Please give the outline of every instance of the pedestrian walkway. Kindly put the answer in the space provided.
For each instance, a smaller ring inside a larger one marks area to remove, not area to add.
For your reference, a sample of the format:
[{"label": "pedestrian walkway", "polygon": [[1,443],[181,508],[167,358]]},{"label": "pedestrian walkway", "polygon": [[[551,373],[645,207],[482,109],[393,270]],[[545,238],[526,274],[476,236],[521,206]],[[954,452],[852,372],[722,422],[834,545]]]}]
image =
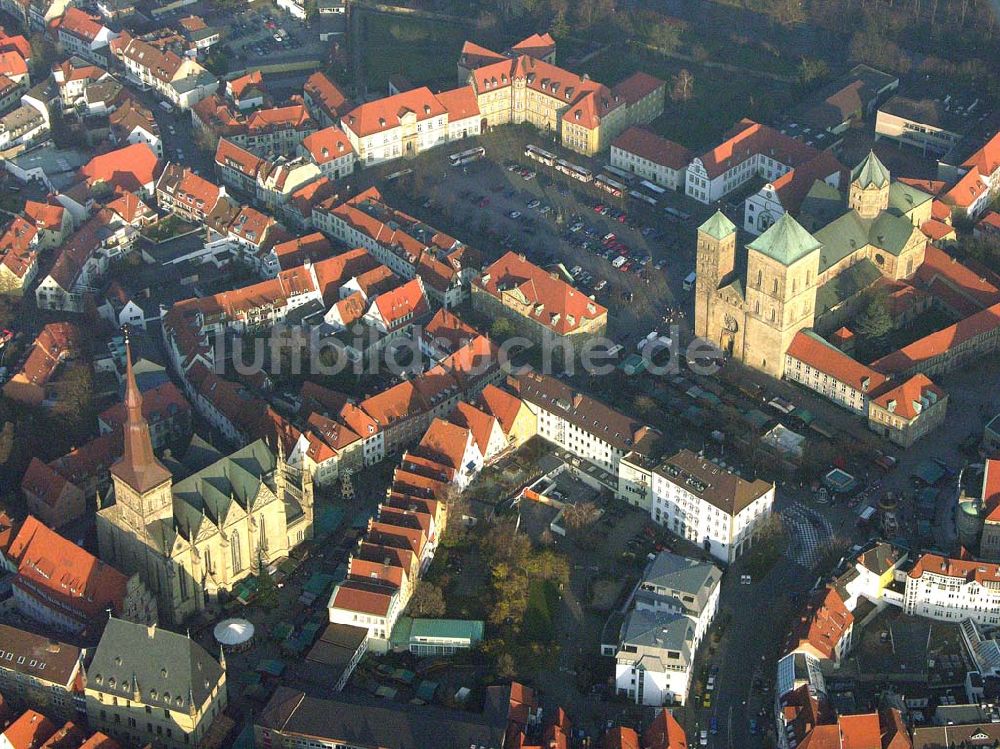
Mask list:
[{"label": "pedestrian walkway", "polygon": [[807,568],[813,568],[820,560],[822,548],[833,536],[833,530],[828,520],[823,516],[800,502],[796,502],[781,511],[782,517],[788,530],[790,539],[784,555]]}]

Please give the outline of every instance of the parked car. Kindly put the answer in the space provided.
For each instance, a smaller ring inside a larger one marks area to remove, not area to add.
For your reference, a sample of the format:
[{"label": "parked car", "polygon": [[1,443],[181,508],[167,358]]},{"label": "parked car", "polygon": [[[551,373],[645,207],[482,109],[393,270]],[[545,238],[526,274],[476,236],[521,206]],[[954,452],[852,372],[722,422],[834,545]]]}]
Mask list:
[{"label": "parked car", "polygon": [[515,210],[508,212],[508,218],[517,220],[516,219],[520,218],[521,214],[519,211]]}]

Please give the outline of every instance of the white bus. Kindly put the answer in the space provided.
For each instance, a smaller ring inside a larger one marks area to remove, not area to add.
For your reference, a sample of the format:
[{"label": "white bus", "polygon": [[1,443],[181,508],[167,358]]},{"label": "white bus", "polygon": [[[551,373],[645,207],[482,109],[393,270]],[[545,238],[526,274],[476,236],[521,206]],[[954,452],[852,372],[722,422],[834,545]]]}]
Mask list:
[{"label": "white bus", "polygon": [[638,184],[642,187],[648,190],[656,195],[661,195],[665,193],[666,189],[647,180],[643,180]]},{"label": "white bus", "polygon": [[625,183],[630,184],[635,181],[635,176],[632,174],[619,168],[609,165],[604,167],[605,171],[613,175]]},{"label": "white bus", "polygon": [[593,179],[593,175],[591,171],[585,168],[576,165],[561,159],[557,159],[555,163],[555,169],[558,171],[584,183],[590,183]]},{"label": "white bus", "polygon": [[626,186],[604,175],[600,175],[593,179],[594,186],[614,196],[620,198],[625,194]]},{"label": "white bus", "polygon": [[486,152],[484,147],[477,147],[454,154],[449,157],[452,166],[457,167],[485,158]]},{"label": "white bus", "polygon": [[524,154],[526,157],[547,165],[552,167],[555,163],[557,158],[556,155],[532,145],[527,145],[525,149]]}]

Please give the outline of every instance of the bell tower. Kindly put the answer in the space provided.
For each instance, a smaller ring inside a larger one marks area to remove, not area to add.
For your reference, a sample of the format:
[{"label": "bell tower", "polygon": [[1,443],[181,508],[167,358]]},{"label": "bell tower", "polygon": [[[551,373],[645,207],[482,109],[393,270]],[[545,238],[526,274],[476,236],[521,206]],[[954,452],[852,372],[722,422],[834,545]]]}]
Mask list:
[{"label": "bell tower", "polygon": [[737,231],[735,225],[721,211],[717,212],[698,228],[696,254],[695,315],[695,336],[715,339],[711,332],[712,308],[716,293],[725,280],[734,272]]},{"label": "bell tower", "polygon": [[862,219],[873,219],[888,208],[891,177],[889,171],[871,150],[863,161],[852,170],[851,181],[849,191],[849,207],[857,212]]},{"label": "bell tower", "polygon": [[114,486],[115,500],[125,524],[141,535],[152,521],[169,518],[173,514],[172,497],[172,475],[156,458],[153,451],[148,424],[142,413],[142,396],[137,386],[133,370],[129,340],[126,335],[126,379],[125,402],[126,416],[123,439],[124,448],[122,457],[112,465],[110,471]]}]

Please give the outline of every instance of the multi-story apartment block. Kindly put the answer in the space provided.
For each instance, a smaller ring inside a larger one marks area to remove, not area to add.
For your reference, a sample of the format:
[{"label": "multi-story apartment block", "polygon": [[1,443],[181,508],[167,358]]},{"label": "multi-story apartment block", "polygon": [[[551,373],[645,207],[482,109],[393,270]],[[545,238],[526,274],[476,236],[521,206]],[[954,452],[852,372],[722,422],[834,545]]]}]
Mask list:
[{"label": "multi-story apartment block", "polygon": [[[752,547],[755,536],[772,511],[776,486],[758,479],[749,482],[726,469],[688,450],[681,450],[651,471],[648,484],[633,484],[649,490],[652,519],[675,534],[702,546],[716,558],[728,565]],[[640,466],[632,461],[632,471]]]},{"label": "multi-story apartment block", "polygon": [[199,745],[228,704],[225,660],[217,661],[190,637],[153,626],[146,626],[111,617],[108,621],[87,671],[85,694],[88,724],[130,746],[150,745],[167,749],[186,749]]},{"label": "multi-story apartment block", "polygon": [[616,477],[619,464],[625,453],[642,451],[656,439],[657,433],[654,429],[612,409],[603,403],[576,391],[564,382],[552,377],[531,372],[508,379],[508,383],[520,399],[537,418],[537,435],[572,453]]},{"label": "multi-story apartment block", "polygon": [[852,648],[854,617],[851,611],[847,607],[838,589],[834,585],[817,591],[813,594],[793,625],[785,646],[786,653],[805,653],[822,661],[828,661],[836,667],[840,666]]},{"label": "multi-story apartment block", "polygon": [[950,99],[916,99],[900,95],[895,95],[878,108],[875,125],[876,139],[885,138],[919,149],[925,154],[930,153],[941,157],[953,148],[975,121],[960,103]]},{"label": "multi-story apartment block", "polygon": [[944,557],[934,554],[927,553],[918,558],[906,578],[903,605],[904,614],[959,623],[969,618],[982,627],[994,627],[1000,623],[1000,565],[990,563]]},{"label": "multi-story apartment block", "polygon": [[214,210],[217,203],[226,193],[224,188],[215,185],[180,164],[168,163],[156,183],[155,192],[160,209],[174,213],[188,220],[201,222]]},{"label": "multi-story apartment block", "polygon": [[448,112],[439,99],[425,86],[361,105],[342,116],[340,123],[360,161],[366,166],[405,156],[413,156],[446,142],[448,138]]},{"label": "multi-story apartment block", "polygon": [[337,124],[342,116],[352,107],[345,96],[341,91],[324,73],[317,71],[308,78],[303,87],[303,98],[310,115],[323,127],[327,127]]},{"label": "multi-story apartment block", "polygon": [[686,705],[695,652],[694,640],[695,624],[690,617],[681,614],[634,608],[625,619],[619,648],[616,654],[615,681],[617,693],[640,705]]},{"label": "multi-story apartment block", "polygon": [[63,720],[73,720],[78,717],[75,700],[80,688],[83,653],[81,648],[0,623],[0,692],[8,706],[19,708],[32,707],[50,716]]},{"label": "multi-story apartment block", "polygon": [[696,650],[707,632],[718,610],[722,571],[713,564],[664,551],[659,553],[648,563],[635,594],[634,603],[635,608],[660,612],[667,611],[684,614],[695,622],[695,628],[693,645]]},{"label": "multi-story apartment block", "polygon": [[610,152],[610,162],[612,166],[669,189],[679,191],[684,189],[686,170],[692,156],[691,152],[683,146],[661,137],[644,127],[634,126],[626,130],[612,142]]},{"label": "multi-story apartment block", "polygon": [[303,104],[294,104],[287,106],[257,110],[248,117],[246,123],[246,147],[259,153],[271,155],[289,155],[295,153],[299,144],[304,138],[317,131],[318,127]]}]

